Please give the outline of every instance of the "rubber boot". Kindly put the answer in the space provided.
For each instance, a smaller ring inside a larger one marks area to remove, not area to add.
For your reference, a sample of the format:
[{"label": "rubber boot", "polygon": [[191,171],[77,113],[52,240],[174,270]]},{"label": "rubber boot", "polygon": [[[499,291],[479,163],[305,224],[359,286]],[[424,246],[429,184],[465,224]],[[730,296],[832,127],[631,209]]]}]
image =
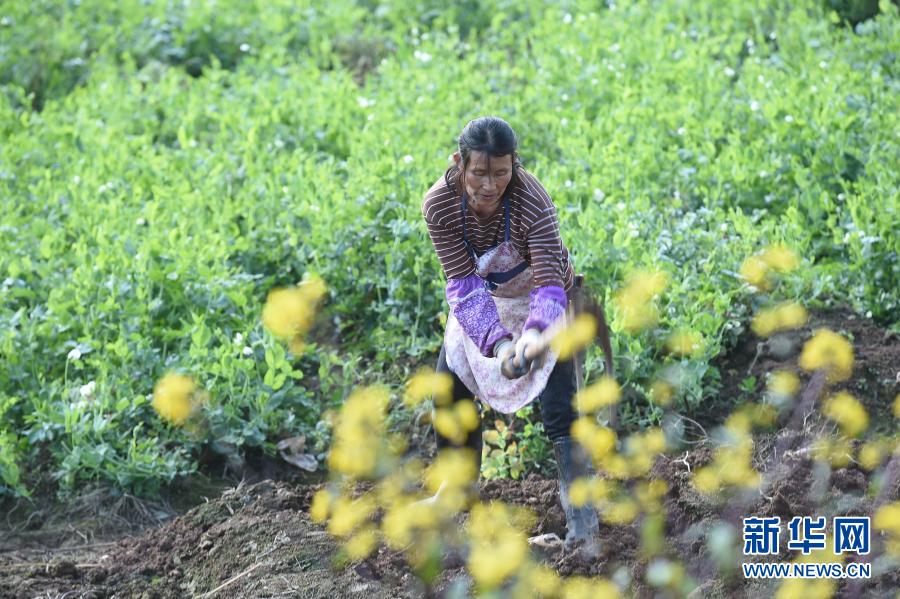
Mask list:
[{"label": "rubber boot", "polygon": [[597,538],[599,533],[599,523],[595,509],[590,505],[579,507],[572,506],[569,497],[569,489],[573,481],[579,478],[594,476],[589,457],[582,447],[568,435],[555,440],[553,444],[554,452],[558,467],[560,491],[560,500],[566,517],[567,531],[563,546],[568,552],[580,544],[579,554],[586,559],[596,559],[599,555],[600,546]]}]

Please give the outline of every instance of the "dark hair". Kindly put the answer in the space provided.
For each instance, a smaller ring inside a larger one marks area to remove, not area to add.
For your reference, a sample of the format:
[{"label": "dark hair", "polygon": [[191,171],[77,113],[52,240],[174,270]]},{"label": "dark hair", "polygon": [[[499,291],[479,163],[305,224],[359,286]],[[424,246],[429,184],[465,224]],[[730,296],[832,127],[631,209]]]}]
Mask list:
[{"label": "dark hair", "polygon": [[471,156],[471,152],[476,151],[487,153],[488,158],[511,155],[513,176],[510,185],[517,177],[517,171],[521,164],[517,151],[518,143],[518,137],[510,125],[502,118],[491,116],[475,118],[467,123],[458,138],[458,145],[463,168],[467,168]]}]

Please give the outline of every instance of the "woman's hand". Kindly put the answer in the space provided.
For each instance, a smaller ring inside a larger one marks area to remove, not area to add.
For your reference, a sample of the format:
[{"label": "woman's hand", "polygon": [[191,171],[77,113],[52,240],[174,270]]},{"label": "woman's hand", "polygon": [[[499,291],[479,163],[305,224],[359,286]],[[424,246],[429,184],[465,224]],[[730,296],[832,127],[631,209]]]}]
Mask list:
[{"label": "woman's hand", "polygon": [[547,350],[547,345],[544,341],[541,332],[535,328],[530,328],[524,331],[516,343],[514,360],[516,365],[521,365],[530,364],[541,359]]},{"label": "woman's hand", "polygon": [[495,357],[500,360],[500,370],[502,375],[509,379],[518,378],[519,374],[516,373],[516,368],[513,362],[515,354],[515,345],[510,339],[504,339],[495,344],[494,353]]}]

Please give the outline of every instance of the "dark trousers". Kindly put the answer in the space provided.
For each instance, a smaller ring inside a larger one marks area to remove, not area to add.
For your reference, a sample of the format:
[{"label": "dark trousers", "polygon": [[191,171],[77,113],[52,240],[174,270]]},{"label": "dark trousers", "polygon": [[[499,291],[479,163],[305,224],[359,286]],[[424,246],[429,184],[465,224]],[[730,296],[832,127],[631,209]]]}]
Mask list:
[{"label": "dark trousers", "polygon": [[[571,359],[566,361],[557,361],[544,389],[539,396],[541,414],[545,432],[551,441],[569,435],[571,425],[577,416],[572,404],[576,389],[576,383],[573,363]],[[455,373],[450,370],[446,361],[445,351],[442,345],[435,371],[449,373],[453,379],[452,402],[464,399],[472,399],[473,395]],[[464,446],[473,448],[480,457],[482,445],[482,432],[480,426],[469,434]],[[438,449],[455,446],[450,440],[442,437],[435,429],[436,445]]]}]

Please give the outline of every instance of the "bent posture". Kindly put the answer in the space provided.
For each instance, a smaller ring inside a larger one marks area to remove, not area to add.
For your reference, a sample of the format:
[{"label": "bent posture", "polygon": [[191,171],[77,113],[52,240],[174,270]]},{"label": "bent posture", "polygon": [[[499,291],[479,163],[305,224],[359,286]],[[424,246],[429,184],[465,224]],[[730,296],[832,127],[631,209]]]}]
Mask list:
[{"label": "bent posture", "polygon": [[[503,119],[483,116],[468,123],[460,134],[453,164],[431,187],[424,198],[423,215],[447,281],[446,294],[450,312],[436,370],[453,376],[453,401],[477,397],[500,413],[512,413],[539,397],[545,431],[551,440],[558,465],[561,501],[567,520],[566,547],[579,540],[595,548],[599,522],[592,506],[574,507],[569,501],[569,487],[575,478],[592,474],[589,458],[570,436],[570,427],[576,416],[572,402],[577,387],[572,360],[562,361],[540,341],[540,333],[564,315],[573,289],[573,271],[568,252],[561,240],[555,206],[541,183],[519,164],[516,134]],[[464,443],[475,452],[480,465],[482,435],[480,425]],[[455,445],[435,431],[438,450]]]}]

